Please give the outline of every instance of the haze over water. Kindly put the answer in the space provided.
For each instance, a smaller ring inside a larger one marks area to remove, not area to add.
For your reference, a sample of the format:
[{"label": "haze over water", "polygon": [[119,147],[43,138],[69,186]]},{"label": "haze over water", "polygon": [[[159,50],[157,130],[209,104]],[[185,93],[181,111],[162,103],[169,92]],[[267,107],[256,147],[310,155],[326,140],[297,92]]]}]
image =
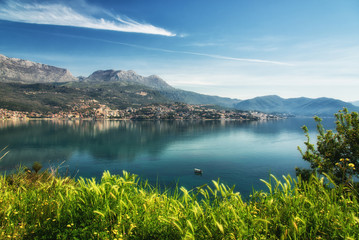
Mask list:
[{"label": "haze over water", "polygon": [[[123,170],[136,174],[154,184],[158,182],[163,186],[171,187],[177,183],[189,189],[205,184],[211,184],[211,180],[216,180],[220,178],[223,183],[230,185],[236,184],[236,190],[241,192],[243,196],[248,196],[252,192],[252,187],[256,189],[266,189],[259,179],[268,179],[270,173],[280,177],[288,174],[295,175],[294,167],[307,167],[307,163],[302,160],[296,146],[303,146],[306,139],[300,126],[307,125],[315,142],[315,121],[311,118],[292,118],[283,120],[254,122],[218,121],[163,121],[159,122],[147,121],[22,121],[0,121],[0,147],[8,145],[10,152],[0,163],[0,172],[9,172],[21,164],[30,167],[36,161],[42,163],[45,168],[50,166],[55,167],[61,164],[61,171],[69,171],[70,176],[95,177],[99,180],[104,170],[108,170],[113,174],[121,174]],[[323,121],[325,128],[334,128],[334,119],[328,118]],[[193,168],[200,168],[204,172],[202,176],[194,175]]]}]

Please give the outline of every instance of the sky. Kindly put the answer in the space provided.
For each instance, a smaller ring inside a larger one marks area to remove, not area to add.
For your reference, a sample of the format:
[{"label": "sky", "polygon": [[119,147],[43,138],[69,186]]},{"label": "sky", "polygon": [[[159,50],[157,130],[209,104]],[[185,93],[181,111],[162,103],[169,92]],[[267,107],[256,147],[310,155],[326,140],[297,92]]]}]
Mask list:
[{"label": "sky", "polygon": [[206,94],[241,99],[246,99],[267,95],[278,95],[284,98],[303,97],[317,98],[327,97],[350,101],[359,101],[359,0],[228,0],[224,1],[210,0],[73,0],[66,1],[52,0],[31,1],[27,0],[0,0],[0,54],[10,57],[20,58],[68,69],[75,76],[87,76],[97,70],[133,70],[142,76],[157,75],[174,87]]}]

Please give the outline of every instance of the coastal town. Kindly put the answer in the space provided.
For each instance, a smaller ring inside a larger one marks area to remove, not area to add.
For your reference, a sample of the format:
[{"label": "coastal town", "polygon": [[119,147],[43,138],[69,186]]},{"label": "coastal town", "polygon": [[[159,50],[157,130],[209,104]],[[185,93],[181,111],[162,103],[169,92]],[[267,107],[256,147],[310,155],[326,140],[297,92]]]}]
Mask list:
[{"label": "coastal town", "polygon": [[45,113],[35,112],[16,111],[5,109],[0,109],[0,119],[4,120],[9,119],[65,119],[69,120],[74,119],[91,119],[136,120],[244,120],[258,120],[277,119],[282,117],[274,115],[253,111],[227,110],[221,109],[216,109],[215,107],[206,105],[194,105],[182,103],[164,104],[158,104],[134,107],[130,107],[120,110],[116,109],[114,110],[107,106],[99,103],[95,100],[90,100],[88,101],[82,101],[74,105],[67,111],[62,110],[55,112],[49,112]]}]

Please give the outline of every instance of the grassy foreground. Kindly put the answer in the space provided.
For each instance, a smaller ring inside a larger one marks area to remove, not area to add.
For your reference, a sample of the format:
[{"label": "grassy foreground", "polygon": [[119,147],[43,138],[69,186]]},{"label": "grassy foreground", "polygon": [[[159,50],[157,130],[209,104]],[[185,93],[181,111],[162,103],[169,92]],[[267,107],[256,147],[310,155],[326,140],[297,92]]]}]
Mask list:
[{"label": "grassy foreground", "polygon": [[136,176],[125,172],[120,176],[104,172],[101,181],[97,182],[93,179],[82,179],[76,180],[66,177],[55,177],[47,171],[37,174],[24,170],[10,176],[0,175],[0,239],[165,239],[359,239],[359,206],[357,196],[352,192],[340,186],[330,188],[323,182],[323,178],[312,177],[309,182],[295,180],[288,176],[281,181],[272,176],[268,182],[261,180],[269,187],[268,192],[254,192],[250,199],[244,202],[239,194],[228,187],[213,180],[213,187],[205,186],[189,191],[180,186],[171,192],[161,191],[141,181]]}]

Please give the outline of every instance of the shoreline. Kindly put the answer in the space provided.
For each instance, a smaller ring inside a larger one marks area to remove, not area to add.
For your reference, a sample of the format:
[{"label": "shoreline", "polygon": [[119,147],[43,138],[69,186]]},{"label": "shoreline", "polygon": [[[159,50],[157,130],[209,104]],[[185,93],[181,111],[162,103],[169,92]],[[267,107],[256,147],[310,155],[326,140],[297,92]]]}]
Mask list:
[{"label": "shoreline", "polygon": [[57,120],[66,121],[257,121],[276,120],[281,120],[289,118],[287,117],[280,117],[257,119],[240,119],[232,118],[210,119],[143,119],[121,118],[48,118],[44,117],[46,118],[8,118],[0,119],[0,121],[40,121],[38,120],[51,121]]}]

